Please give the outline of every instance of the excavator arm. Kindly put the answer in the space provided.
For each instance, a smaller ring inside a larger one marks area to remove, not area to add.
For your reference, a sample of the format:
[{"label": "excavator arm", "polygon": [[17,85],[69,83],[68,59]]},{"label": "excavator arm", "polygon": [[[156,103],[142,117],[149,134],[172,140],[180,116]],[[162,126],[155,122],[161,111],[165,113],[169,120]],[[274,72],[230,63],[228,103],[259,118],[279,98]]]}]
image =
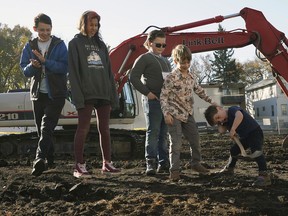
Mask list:
[{"label": "excavator arm", "polygon": [[288,52],[287,54],[288,39],[286,38],[284,33],[278,30],[271,24],[267,21],[262,12],[258,11],[249,8],[245,8],[240,11],[240,14],[245,21],[247,30],[255,32],[257,35],[257,40],[253,43],[256,48],[261,52],[270,63],[272,68],[273,74],[284,93],[288,96],[288,91],[281,78],[282,76],[288,82]]},{"label": "excavator arm", "polygon": [[[193,54],[194,53],[223,49],[228,48],[239,48],[253,44],[256,48],[256,50],[264,56],[266,60],[270,62],[272,68],[273,74],[278,82],[283,91],[288,97],[288,92],[281,78],[282,77],[288,82],[288,55],[287,51],[288,41],[284,33],[279,31],[272,25],[268,22],[262,12],[249,8],[244,8],[238,13],[226,16],[217,16],[213,18],[203,20],[186,24],[173,27],[167,27],[161,28],[166,34],[166,38],[167,46],[162,54],[165,56],[170,56],[172,49],[178,44],[184,44],[188,46]],[[124,85],[127,82],[129,71],[137,57],[147,51],[144,47],[143,44],[146,39],[148,27],[143,33],[124,41],[115,48],[111,50],[110,55],[113,70],[115,74],[115,80],[118,86],[118,92],[121,92]],[[236,29],[231,31],[217,32],[181,32],[181,31],[205,25],[222,22],[223,20],[232,18],[240,16],[244,19],[246,25],[246,29]],[[258,55],[262,60],[264,59]]]}]

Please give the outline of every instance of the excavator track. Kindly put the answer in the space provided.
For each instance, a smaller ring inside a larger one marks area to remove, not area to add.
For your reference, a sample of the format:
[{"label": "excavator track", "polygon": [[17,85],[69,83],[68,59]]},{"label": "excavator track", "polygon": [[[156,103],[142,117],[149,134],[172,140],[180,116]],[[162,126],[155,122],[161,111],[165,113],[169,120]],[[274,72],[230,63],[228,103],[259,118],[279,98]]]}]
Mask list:
[{"label": "excavator track", "polygon": [[[111,137],[112,155],[112,159],[129,159],[144,158],[145,134],[145,130],[133,130],[115,129],[111,129]],[[7,134],[0,136],[0,155],[4,156],[15,155],[25,156],[34,155],[36,150],[38,141],[38,137],[36,132],[26,132],[28,133],[11,134]],[[53,138],[54,138],[54,143],[55,155],[59,156],[64,155],[72,155],[74,154],[73,150],[74,146],[73,142],[76,129],[64,129],[62,130],[55,130]],[[84,155],[92,155],[101,156],[101,152],[99,144],[99,135],[95,127],[91,129],[87,136],[86,142],[84,148]]]}]

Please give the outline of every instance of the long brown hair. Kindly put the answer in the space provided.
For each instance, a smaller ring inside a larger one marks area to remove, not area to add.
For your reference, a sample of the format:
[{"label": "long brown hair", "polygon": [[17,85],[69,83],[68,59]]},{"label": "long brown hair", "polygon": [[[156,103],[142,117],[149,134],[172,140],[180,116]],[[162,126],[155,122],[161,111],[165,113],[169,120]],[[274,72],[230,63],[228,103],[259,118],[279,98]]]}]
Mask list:
[{"label": "long brown hair", "polygon": [[101,36],[99,32],[100,26],[100,20],[101,18],[99,14],[94,11],[90,10],[89,10],[87,11],[86,11],[81,15],[78,28],[81,33],[82,34],[87,36],[87,29],[88,21],[89,21],[96,18],[98,21],[98,30],[94,36],[93,37],[96,41],[99,46],[101,46],[100,40],[101,41],[102,41]]}]

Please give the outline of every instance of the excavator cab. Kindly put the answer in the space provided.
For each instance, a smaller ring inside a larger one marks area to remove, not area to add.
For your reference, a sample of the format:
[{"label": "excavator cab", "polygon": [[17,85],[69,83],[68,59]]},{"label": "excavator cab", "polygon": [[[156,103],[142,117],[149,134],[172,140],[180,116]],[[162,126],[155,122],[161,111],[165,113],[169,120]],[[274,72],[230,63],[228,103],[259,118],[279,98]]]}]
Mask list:
[{"label": "excavator cab", "polygon": [[138,99],[133,96],[137,94],[135,89],[133,89],[133,88],[129,81],[124,84],[122,91],[119,94],[119,109],[113,110],[112,110],[111,114],[110,123],[113,124],[129,124],[133,123],[136,116],[136,100]]}]

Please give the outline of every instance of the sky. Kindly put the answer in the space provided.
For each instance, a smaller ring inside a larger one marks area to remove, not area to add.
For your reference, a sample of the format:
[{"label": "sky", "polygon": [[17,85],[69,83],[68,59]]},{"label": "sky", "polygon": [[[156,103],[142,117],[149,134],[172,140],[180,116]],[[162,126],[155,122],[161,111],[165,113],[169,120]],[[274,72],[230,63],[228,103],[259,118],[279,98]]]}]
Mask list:
[{"label": "sky", "polygon": [[[16,25],[29,28],[33,33],[33,21],[35,16],[40,13],[45,13],[51,17],[53,25],[52,34],[62,38],[67,44],[78,31],[77,27],[81,14],[87,10],[95,10],[101,17],[101,27],[100,32],[103,38],[104,42],[112,47],[115,47],[125,40],[142,33],[147,27],[152,25],[160,27],[171,27],[215,17],[219,15],[224,16],[239,13],[242,8],[247,7],[261,11],[269,22],[288,37],[288,17],[287,12],[288,0],[282,0],[273,1],[269,0],[201,0],[197,1],[193,0],[121,0],[83,0],[79,1],[71,0],[24,0],[9,0],[2,4],[0,8],[0,24],[7,24],[11,29]],[[234,57],[239,61],[244,62],[255,58],[255,50],[253,44],[243,48],[238,48],[234,50]],[[219,24],[227,31],[239,28],[245,28],[245,23],[241,16],[225,20]],[[185,30],[190,32],[217,31],[218,27],[217,23],[191,29]]]}]

